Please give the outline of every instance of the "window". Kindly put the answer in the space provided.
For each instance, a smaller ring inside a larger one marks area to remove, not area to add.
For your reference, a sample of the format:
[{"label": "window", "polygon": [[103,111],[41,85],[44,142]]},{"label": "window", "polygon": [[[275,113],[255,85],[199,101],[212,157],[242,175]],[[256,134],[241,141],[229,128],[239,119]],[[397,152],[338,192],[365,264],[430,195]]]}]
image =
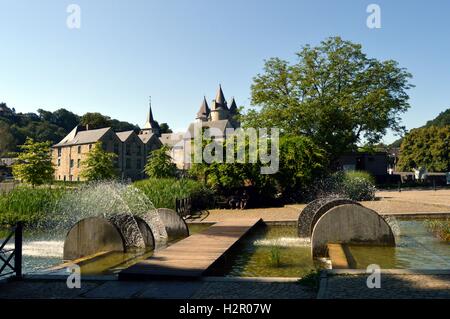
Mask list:
[{"label": "window", "polygon": [[66,181],[66,176],[64,174],[63,180]]},{"label": "window", "polygon": [[72,181],[73,180],[73,176],[71,174],[69,177],[69,181]]},{"label": "window", "polygon": [[73,168],[74,166],[74,161],[72,158],[70,161],[70,168]]},{"label": "window", "polygon": [[79,155],[80,153],[81,155],[81,146],[78,146],[78,151],[77,149]]},{"label": "window", "polygon": [[61,160],[59,157],[57,161],[57,166],[61,166]]},{"label": "window", "polygon": [[80,168],[81,163],[81,159],[78,159],[77,162],[77,167]]},{"label": "window", "polygon": [[136,167],[137,169],[141,169],[142,167],[141,159],[137,159],[136,163]]},{"label": "window", "polygon": [[80,177],[78,175],[77,179],[78,183],[80,181]]},{"label": "window", "polygon": [[58,157],[61,157],[62,150],[60,146],[58,149]]},{"label": "window", "polygon": [[131,160],[130,159],[126,159],[126,169],[130,169],[131,167]]},{"label": "window", "polygon": [[92,148],[92,144],[89,144],[89,150],[93,149]]}]

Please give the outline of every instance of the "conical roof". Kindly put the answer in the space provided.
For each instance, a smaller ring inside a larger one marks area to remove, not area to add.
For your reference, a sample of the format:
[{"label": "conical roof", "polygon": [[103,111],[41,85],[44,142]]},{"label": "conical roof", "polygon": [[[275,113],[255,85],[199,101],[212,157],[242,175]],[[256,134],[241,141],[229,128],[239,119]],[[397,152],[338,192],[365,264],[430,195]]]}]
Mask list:
[{"label": "conical roof", "polygon": [[201,105],[199,110],[197,114],[197,119],[202,118],[207,118],[209,116],[210,110],[208,104],[206,100],[206,97],[204,97],[204,98]]},{"label": "conical roof", "polygon": [[216,96],[215,100],[216,108],[220,108],[221,107],[226,109],[227,108],[226,103],[226,99],[225,99],[223,91],[220,84],[219,83],[219,87]]}]

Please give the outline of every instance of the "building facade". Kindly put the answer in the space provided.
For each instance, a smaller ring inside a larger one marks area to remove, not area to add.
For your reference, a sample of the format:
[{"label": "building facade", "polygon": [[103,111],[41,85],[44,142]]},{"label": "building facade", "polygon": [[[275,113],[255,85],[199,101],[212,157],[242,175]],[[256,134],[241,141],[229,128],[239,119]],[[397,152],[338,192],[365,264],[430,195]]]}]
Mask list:
[{"label": "building facade", "polygon": [[97,142],[101,142],[103,149],[108,152],[115,153],[117,157],[114,163],[119,177],[125,180],[129,179],[134,180],[141,179],[145,177],[144,169],[148,155],[153,150],[160,148],[162,144],[159,139],[160,134],[158,125],[153,119],[151,105],[145,126],[138,134],[133,131],[120,132],[116,133],[110,128],[93,129],[93,130],[80,126],[75,127],[66,137],[57,144],[52,147],[52,159],[55,169],[55,179],[61,181],[83,181],[82,173],[84,161],[92,148]]}]

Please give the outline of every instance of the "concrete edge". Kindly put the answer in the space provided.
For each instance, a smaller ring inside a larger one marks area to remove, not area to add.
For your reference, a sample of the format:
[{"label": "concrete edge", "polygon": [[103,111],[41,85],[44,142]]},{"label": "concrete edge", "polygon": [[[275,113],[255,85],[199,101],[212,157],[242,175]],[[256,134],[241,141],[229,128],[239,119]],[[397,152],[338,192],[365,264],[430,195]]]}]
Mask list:
[{"label": "concrete edge", "polygon": [[[381,269],[381,274],[407,275],[450,275],[450,269]],[[327,273],[328,276],[353,275],[368,275],[365,269],[329,269],[323,271]]]},{"label": "concrete edge", "polygon": [[[47,280],[62,281],[66,281],[69,275],[68,273],[67,275],[61,274],[29,274],[23,276],[23,279],[32,281],[37,280],[35,281]],[[83,276],[82,274],[81,279],[81,281],[117,281],[118,279],[116,275],[87,275]]]},{"label": "concrete edge", "polygon": [[208,276],[204,276],[206,277],[202,277],[200,281],[207,282],[240,282],[263,283],[272,283],[277,282],[282,283],[297,282],[301,278],[299,277],[244,277],[224,277]]}]

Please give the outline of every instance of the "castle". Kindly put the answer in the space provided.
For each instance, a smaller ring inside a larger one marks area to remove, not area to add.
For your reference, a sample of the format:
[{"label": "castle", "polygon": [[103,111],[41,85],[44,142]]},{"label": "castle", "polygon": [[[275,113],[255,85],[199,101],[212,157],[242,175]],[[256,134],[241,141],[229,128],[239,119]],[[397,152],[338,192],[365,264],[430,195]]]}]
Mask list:
[{"label": "castle", "polygon": [[145,178],[144,167],[150,152],[164,145],[169,146],[172,159],[179,169],[188,169],[190,165],[190,152],[191,142],[194,132],[194,125],[198,124],[205,128],[214,128],[219,136],[215,136],[216,139],[225,139],[226,128],[237,128],[241,126],[237,119],[238,109],[233,97],[229,107],[220,84],[215,98],[211,104],[211,109],[204,97],[194,122],[190,124],[186,132],[182,133],[163,133],[153,115],[152,109],[150,104],[146,121],[142,129],[137,134],[135,131],[115,132],[110,127],[91,130],[87,127],[77,126],[62,140],[52,147],[52,160],[55,167],[55,179],[63,181],[82,181],[81,171],[83,161],[95,143],[101,141],[104,151],[116,153],[115,167],[120,178],[133,180]]}]

